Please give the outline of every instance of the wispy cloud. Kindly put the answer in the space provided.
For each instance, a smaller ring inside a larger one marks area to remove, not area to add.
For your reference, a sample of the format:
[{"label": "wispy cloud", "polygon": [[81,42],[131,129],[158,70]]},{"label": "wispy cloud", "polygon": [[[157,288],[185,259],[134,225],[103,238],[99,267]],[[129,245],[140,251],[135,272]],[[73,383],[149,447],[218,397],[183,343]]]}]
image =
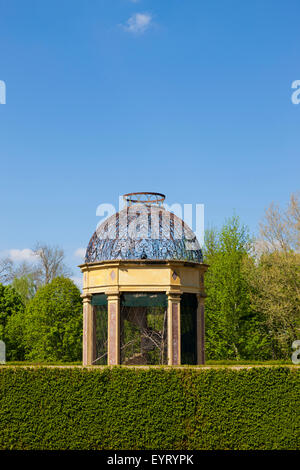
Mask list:
[{"label": "wispy cloud", "polygon": [[19,262],[22,261],[36,261],[36,256],[32,250],[28,248],[24,248],[26,249],[12,249],[8,250],[7,254],[9,258],[13,261]]},{"label": "wispy cloud", "polygon": [[84,248],[79,248],[75,251],[74,255],[79,258],[84,259],[85,257],[86,249]]},{"label": "wispy cloud", "polygon": [[135,13],[128,19],[125,25],[122,25],[123,29],[129,33],[138,34],[144,33],[150,27],[152,20],[152,15],[148,13]]}]

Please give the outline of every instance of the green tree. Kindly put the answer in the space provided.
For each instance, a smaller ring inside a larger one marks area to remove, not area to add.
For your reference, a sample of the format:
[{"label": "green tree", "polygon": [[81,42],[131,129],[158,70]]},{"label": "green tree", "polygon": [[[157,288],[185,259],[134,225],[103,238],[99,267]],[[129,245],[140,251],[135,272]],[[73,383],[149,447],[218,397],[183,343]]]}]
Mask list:
[{"label": "green tree", "polygon": [[257,359],[269,357],[270,353],[264,324],[262,316],[251,308],[250,297],[250,288],[243,271],[244,260],[249,257],[251,242],[247,228],[241,224],[239,218],[235,216],[226,222],[220,231],[211,230],[206,233],[204,254],[205,262],[211,266],[206,274],[205,283],[207,296],[206,303],[206,347],[207,357],[211,359]]},{"label": "green tree", "polygon": [[36,292],[36,288],[34,280],[32,275],[28,274],[29,275],[24,275],[20,277],[21,278],[16,277],[13,279],[12,286],[20,296],[21,297],[24,304],[27,305],[29,301],[33,298]]},{"label": "green tree", "polygon": [[272,356],[274,359],[289,358],[291,354],[291,346],[294,340],[299,339],[300,325],[300,255],[292,252],[286,253],[279,251],[275,251],[270,253],[263,253],[259,258],[257,262],[252,262],[248,259],[245,269],[251,289],[251,297],[252,307],[262,312],[268,332],[269,342],[272,349]]},{"label": "green tree", "polygon": [[22,360],[23,358],[24,351],[22,351],[22,344],[19,343],[19,336],[18,338],[11,334],[12,333],[10,325],[12,322],[21,320],[24,310],[24,304],[20,296],[12,286],[4,286],[0,283],[0,337],[6,344],[6,355],[8,360],[18,359]]},{"label": "green tree", "polygon": [[32,360],[51,361],[71,361],[80,360],[81,356],[82,330],[82,302],[80,292],[73,282],[69,279],[61,277],[56,277],[53,281],[39,289],[34,297],[27,306],[24,317],[24,342],[26,353],[26,359]]},{"label": "green tree", "polygon": [[246,263],[245,270],[248,281],[251,286],[251,299],[252,307],[263,313],[268,332],[269,341],[272,346],[272,355],[274,359],[290,357],[292,342],[300,337],[300,195],[292,194],[286,208],[282,209],[273,202],[266,211],[260,226],[260,239],[256,241],[253,259]]}]

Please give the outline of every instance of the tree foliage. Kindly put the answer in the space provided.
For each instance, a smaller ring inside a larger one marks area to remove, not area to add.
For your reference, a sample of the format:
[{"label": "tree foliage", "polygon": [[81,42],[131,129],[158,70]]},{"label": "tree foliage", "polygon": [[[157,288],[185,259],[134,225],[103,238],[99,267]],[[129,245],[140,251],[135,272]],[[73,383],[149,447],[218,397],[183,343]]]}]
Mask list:
[{"label": "tree foliage", "polygon": [[247,280],[243,272],[243,261],[250,256],[251,241],[246,227],[241,224],[238,217],[231,217],[219,231],[211,230],[206,233],[206,237],[204,254],[205,260],[210,266],[205,279],[207,297],[206,302],[206,352],[208,358],[213,359],[267,358],[269,354],[267,344],[266,334],[261,316],[251,307],[249,287]]},{"label": "tree foliage", "polygon": [[33,276],[30,274],[26,275],[24,275],[20,277],[16,277],[13,279],[12,286],[22,299],[23,303],[26,305],[34,296],[36,292],[36,285]]},{"label": "tree foliage", "polygon": [[0,284],[0,339],[6,343],[6,355],[8,360],[23,359],[22,348],[15,336],[11,334],[11,326],[17,319],[17,322],[21,321],[22,315],[24,311],[24,304],[20,296],[13,287]]},{"label": "tree foliage", "polygon": [[273,203],[266,211],[260,230],[260,239],[256,246],[253,260],[249,261],[245,264],[245,271],[251,290],[251,305],[263,315],[269,335],[269,339],[272,350],[273,358],[286,357],[290,355],[292,342],[300,337],[300,205],[299,196],[292,194],[288,206],[284,211]]},{"label": "tree foliage", "polygon": [[23,332],[23,340],[26,353],[25,355],[26,359],[45,361],[73,361],[80,360],[81,356],[82,328],[82,302],[80,292],[73,282],[69,279],[61,277],[57,277],[50,283],[40,288],[33,299],[28,304],[24,315]]}]

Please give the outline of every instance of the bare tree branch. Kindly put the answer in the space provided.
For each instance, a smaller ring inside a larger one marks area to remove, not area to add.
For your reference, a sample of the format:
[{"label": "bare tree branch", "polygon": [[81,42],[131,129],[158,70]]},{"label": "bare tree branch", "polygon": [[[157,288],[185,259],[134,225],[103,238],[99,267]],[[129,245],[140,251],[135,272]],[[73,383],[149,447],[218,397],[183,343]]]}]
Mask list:
[{"label": "bare tree branch", "polygon": [[300,204],[299,195],[295,194],[292,194],[286,211],[282,210],[279,206],[273,203],[270,206],[265,212],[264,218],[260,224],[260,228],[261,242],[265,252],[281,251],[284,252],[295,251],[299,252],[300,246]]},{"label": "bare tree branch", "polygon": [[5,283],[10,282],[13,278],[13,263],[11,259],[7,257],[6,258],[0,259],[0,282]]},{"label": "bare tree branch", "polygon": [[38,260],[38,264],[41,274],[42,284],[46,284],[50,283],[53,279],[59,276],[69,277],[72,274],[70,270],[69,270],[64,263],[65,253],[64,255],[64,250],[56,246],[50,246],[45,244],[37,243],[34,250]]}]

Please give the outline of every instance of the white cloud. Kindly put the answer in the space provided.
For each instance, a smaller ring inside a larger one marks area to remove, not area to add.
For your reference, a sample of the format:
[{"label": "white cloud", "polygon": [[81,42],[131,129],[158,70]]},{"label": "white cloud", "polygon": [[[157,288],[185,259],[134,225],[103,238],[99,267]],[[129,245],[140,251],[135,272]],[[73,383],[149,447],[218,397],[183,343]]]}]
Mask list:
[{"label": "white cloud", "polygon": [[151,14],[147,13],[135,13],[128,19],[125,25],[123,25],[123,29],[128,32],[136,34],[140,33],[144,33],[150,26],[152,19],[152,18]]},{"label": "white cloud", "polygon": [[21,250],[19,249],[14,249],[8,250],[8,254],[9,258],[13,261],[19,262],[20,261],[36,261],[36,256],[32,250],[27,248]]},{"label": "white cloud", "polygon": [[85,258],[86,250],[85,248],[78,248],[75,252],[74,254],[75,256],[83,259]]}]

